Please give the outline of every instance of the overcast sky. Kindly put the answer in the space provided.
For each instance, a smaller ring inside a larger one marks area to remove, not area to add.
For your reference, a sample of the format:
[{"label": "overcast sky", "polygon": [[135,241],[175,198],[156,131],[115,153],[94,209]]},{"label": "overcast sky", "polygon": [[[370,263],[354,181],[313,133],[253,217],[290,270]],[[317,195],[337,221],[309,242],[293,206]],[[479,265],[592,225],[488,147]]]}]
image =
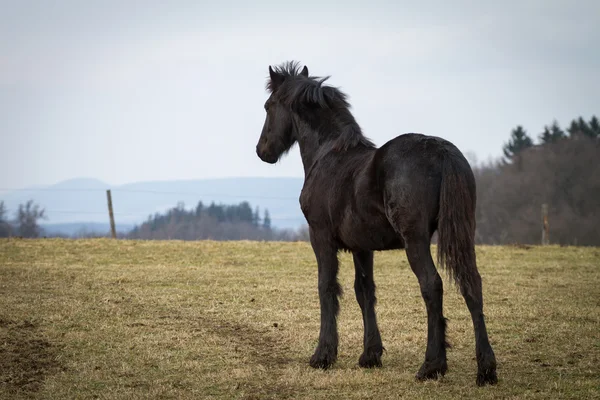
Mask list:
[{"label": "overcast sky", "polygon": [[335,2],[167,1],[57,1],[0,0],[0,189],[50,183],[77,177],[92,177],[116,184],[145,180],[189,179],[240,176],[303,176],[297,147],[277,165],[262,164],[254,150],[264,120],[265,82],[269,66],[293,59],[302,62],[315,76],[331,75],[330,83],[348,93],[355,117],[367,135],[379,146],[400,133],[419,132],[448,138],[464,151],[475,154],[480,161],[499,156],[511,129],[520,123],[534,137],[555,117],[563,127],[575,116],[600,116],[600,1],[441,1]]}]

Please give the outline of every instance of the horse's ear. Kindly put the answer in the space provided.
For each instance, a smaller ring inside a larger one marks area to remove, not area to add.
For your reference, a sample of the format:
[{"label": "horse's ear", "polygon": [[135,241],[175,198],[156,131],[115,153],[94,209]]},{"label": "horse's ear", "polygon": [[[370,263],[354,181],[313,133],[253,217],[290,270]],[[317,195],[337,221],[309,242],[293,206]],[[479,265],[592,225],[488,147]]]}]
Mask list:
[{"label": "horse's ear", "polygon": [[301,76],[302,75],[306,77],[308,77],[309,74],[307,66],[304,66],[304,67],[301,72]]},{"label": "horse's ear", "polygon": [[278,73],[273,70],[271,66],[269,66],[270,82],[271,80],[269,87],[270,85],[271,90],[274,91],[282,84],[285,78],[283,75]]}]

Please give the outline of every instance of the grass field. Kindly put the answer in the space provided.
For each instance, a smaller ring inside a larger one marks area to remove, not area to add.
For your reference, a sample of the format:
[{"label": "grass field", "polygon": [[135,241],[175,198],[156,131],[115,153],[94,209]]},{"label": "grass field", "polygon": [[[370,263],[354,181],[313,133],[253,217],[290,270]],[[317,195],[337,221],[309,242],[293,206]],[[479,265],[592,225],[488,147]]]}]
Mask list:
[{"label": "grass field", "polygon": [[425,309],[416,280],[402,251],[375,254],[375,274],[379,299],[377,309],[385,351],[382,369],[362,370],[356,365],[362,350],[362,318],[353,294],[353,270],[350,254],[341,254],[340,280],[344,289],[339,319],[340,345],[338,363],[329,371],[313,370],[307,364],[318,339],[319,321],[316,266],[310,246],[306,243],[113,241],[108,239],[76,240],[0,240],[0,399],[68,399],[307,398],[311,399],[396,398],[600,398],[600,249],[567,247],[477,247],[477,254],[484,285],[484,305],[490,338],[498,360],[498,386],[477,388],[473,330],[467,308],[453,285],[445,278],[444,313],[449,319],[448,335],[453,348],[448,353],[449,372],[442,380],[419,383],[413,378],[424,357],[426,334]]}]

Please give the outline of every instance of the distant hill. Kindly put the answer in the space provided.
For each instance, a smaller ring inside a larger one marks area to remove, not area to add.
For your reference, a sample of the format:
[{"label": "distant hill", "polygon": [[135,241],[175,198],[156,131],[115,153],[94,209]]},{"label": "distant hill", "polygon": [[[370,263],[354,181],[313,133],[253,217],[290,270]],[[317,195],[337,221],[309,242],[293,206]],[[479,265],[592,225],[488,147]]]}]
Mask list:
[{"label": "distant hill", "polygon": [[122,185],[111,185],[95,179],[78,178],[47,186],[39,186],[8,192],[0,193],[0,200],[4,201],[11,218],[19,205],[31,199],[45,209],[48,219],[42,223],[47,230],[58,233],[76,232],[80,230],[104,229],[108,227],[108,217],[106,195],[106,190],[111,189],[117,230],[125,230],[146,220],[148,216],[157,212],[162,212],[183,202],[186,209],[195,207],[200,200],[207,205],[211,203],[236,204],[247,200],[253,208],[259,206],[261,217],[265,208],[269,210],[273,226],[277,228],[297,228],[305,223],[299,204],[299,197],[304,178],[229,178],[196,180],[139,182]]}]

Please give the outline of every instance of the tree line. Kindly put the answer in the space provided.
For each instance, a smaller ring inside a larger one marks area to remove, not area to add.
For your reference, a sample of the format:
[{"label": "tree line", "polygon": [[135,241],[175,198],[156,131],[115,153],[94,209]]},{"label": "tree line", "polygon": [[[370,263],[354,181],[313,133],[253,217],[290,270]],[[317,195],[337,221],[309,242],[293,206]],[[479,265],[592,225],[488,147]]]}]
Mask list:
[{"label": "tree line", "polygon": [[481,244],[540,243],[542,227],[541,218],[541,204],[548,204],[550,243],[568,245],[600,245],[600,125],[597,117],[593,116],[587,121],[581,117],[573,119],[566,129],[562,129],[556,120],[540,129],[537,135],[530,135],[523,126],[518,125],[511,131],[509,139],[503,146],[503,158],[486,163],[472,162],[477,184],[477,221],[476,241]]},{"label": "tree line", "polygon": [[244,201],[236,205],[211,204],[207,206],[200,201],[194,209],[186,210],[183,202],[162,214],[156,213],[139,226],[135,226],[125,237],[133,239],[160,239],[201,240],[205,239],[218,240],[281,240],[288,241],[301,239],[302,231],[280,230],[273,227],[268,209],[263,210],[262,217],[258,206],[253,210],[250,204]]}]

